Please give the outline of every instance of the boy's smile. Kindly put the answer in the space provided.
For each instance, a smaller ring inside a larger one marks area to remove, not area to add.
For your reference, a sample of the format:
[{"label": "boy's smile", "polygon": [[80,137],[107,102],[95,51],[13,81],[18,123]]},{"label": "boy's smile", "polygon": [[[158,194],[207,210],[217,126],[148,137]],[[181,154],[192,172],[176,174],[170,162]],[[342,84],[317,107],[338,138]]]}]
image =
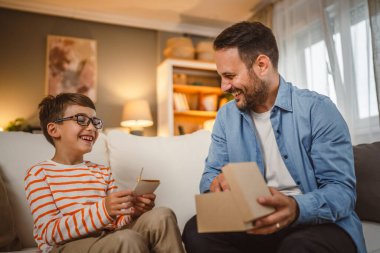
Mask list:
[{"label": "boy's smile", "polygon": [[82,140],[86,141],[91,142],[95,139],[93,138],[95,137],[91,136],[86,135],[88,136],[83,135],[85,136],[81,136]]}]

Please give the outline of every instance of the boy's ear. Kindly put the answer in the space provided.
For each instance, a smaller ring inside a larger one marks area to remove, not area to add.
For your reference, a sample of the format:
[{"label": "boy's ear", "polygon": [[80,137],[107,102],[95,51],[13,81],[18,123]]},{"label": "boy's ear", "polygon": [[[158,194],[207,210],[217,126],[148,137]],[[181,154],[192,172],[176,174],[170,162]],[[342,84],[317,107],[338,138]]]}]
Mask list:
[{"label": "boy's ear", "polygon": [[56,123],[51,122],[49,123],[48,123],[47,127],[47,131],[49,135],[53,138],[58,138],[60,137],[60,133],[58,128],[56,124]]}]

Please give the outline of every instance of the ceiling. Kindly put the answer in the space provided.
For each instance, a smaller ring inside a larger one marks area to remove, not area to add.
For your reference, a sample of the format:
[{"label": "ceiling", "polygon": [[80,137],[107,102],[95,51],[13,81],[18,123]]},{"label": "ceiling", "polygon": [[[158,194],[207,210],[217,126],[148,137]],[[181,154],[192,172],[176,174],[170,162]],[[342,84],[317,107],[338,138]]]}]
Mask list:
[{"label": "ceiling", "polygon": [[251,17],[254,13],[273,1],[274,0],[0,0],[0,7],[8,8],[39,13],[94,21],[142,28],[207,36],[215,36],[224,28],[235,22],[246,20]]}]

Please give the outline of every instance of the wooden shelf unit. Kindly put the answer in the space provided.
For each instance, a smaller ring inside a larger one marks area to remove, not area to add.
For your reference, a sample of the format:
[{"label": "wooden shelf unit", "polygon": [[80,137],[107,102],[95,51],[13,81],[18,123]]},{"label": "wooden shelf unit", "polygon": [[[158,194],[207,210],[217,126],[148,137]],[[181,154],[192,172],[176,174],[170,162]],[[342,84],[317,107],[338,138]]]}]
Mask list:
[{"label": "wooden shelf unit", "polygon": [[190,110],[186,111],[180,111],[182,112],[176,111],[175,110],[174,115],[180,117],[192,117],[209,118],[215,118],[217,113],[216,111],[207,111],[193,110]]},{"label": "wooden shelf unit", "polygon": [[[171,59],[167,59],[158,66],[157,71],[157,82],[158,136],[171,136],[186,133],[190,133],[202,128],[205,121],[215,119],[218,101],[219,98],[223,93],[220,88],[220,79],[216,71],[216,65],[211,63],[196,61]],[[189,106],[177,111],[175,110],[174,93],[184,94],[185,99]],[[179,80],[178,75],[182,75]],[[175,76],[173,75],[177,75],[177,81]],[[178,80],[182,81],[179,84]],[[204,105],[208,102],[207,106]]]},{"label": "wooden shelf unit", "polygon": [[199,93],[206,94],[214,94],[219,95],[223,94],[222,90],[218,87],[204,86],[186,85],[182,84],[173,84],[173,88],[174,92],[177,92],[189,94]]}]

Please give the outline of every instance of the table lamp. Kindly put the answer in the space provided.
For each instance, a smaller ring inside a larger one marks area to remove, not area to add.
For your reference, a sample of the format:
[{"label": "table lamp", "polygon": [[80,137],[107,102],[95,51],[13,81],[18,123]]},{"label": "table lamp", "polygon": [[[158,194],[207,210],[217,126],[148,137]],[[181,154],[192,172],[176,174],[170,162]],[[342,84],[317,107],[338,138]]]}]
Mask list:
[{"label": "table lamp", "polygon": [[143,135],[143,128],[148,127],[153,125],[152,115],[149,106],[148,101],[141,99],[139,100],[133,100],[126,103],[124,107],[121,125],[123,127],[127,127],[130,129],[130,133],[136,135]]}]

